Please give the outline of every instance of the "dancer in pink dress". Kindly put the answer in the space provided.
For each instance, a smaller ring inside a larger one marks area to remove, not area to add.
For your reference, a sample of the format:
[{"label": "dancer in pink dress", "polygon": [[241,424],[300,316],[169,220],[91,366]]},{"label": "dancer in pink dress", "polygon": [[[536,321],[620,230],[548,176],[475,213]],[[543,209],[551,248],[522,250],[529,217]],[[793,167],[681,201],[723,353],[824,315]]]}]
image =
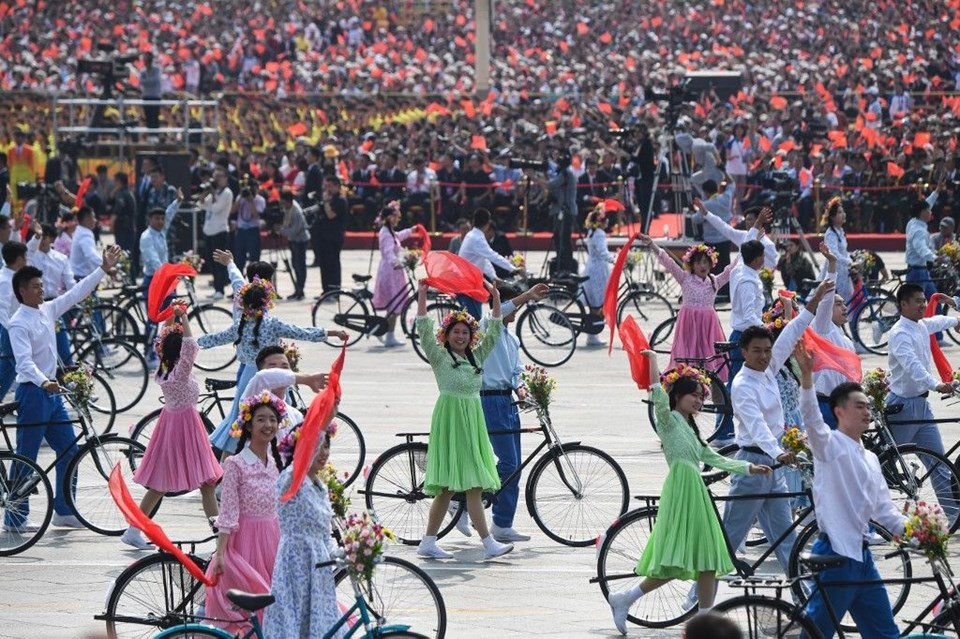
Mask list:
[{"label": "dancer in pink dress", "polygon": [[[652,247],[664,268],[677,280],[681,287],[683,302],[678,313],[673,333],[674,339],[668,371],[675,368],[677,359],[707,359],[715,354],[714,343],[725,341],[725,336],[715,309],[717,290],[727,284],[736,260],[716,276],[709,274],[719,258],[717,252],[705,244],[694,245],[683,255],[683,269],[678,265],[672,255],[658,247],[648,235],[639,234],[640,241]],[[719,360],[706,365],[717,373],[724,382],[727,377],[726,367],[720,369]]]},{"label": "dancer in pink dress", "polygon": [[380,214],[382,225],[378,236],[380,259],[372,302],[375,309],[387,311],[387,332],[383,339],[384,346],[389,347],[401,346],[403,343],[394,336],[397,319],[409,296],[399,294],[408,286],[402,259],[403,249],[401,243],[412,235],[413,229],[394,230],[401,218],[400,202],[394,201],[388,204]]},{"label": "dancer in pink dress", "polygon": [[232,588],[254,593],[269,592],[280,538],[277,510],[276,485],[281,465],[276,439],[277,432],[286,419],[286,407],[283,401],[268,392],[259,395],[245,398],[240,404],[238,418],[230,434],[239,438],[238,445],[239,454],[230,457],[225,461],[221,493],[221,511],[216,523],[219,533],[217,548],[207,568],[207,575],[216,581],[215,586],[206,588],[206,617],[216,620],[215,624],[232,633],[242,634],[249,626],[245,611],[237,611],[225,595]]},{"label": "dancer in pink dress", "polygon": [[[199,386],[192,372],[199,348],[196,339],[192,337],[184,305],[175,305],[173,321],[163,328],[156,340],[155,347],[160,362],[155,378],[161,388],[165,402],[143,458],[134,476],[134,481],[148,489],[140,504],[144,513],[152,513],[165,493],[200,490],[205,514],[210,521],[218,515],[218,507],[214,489],[223,472],[210,447],[208,436],[197,409]],[[147,549],[151,547],[137,528],[131,526],[123,534],[121,541],[139,549]]]}]

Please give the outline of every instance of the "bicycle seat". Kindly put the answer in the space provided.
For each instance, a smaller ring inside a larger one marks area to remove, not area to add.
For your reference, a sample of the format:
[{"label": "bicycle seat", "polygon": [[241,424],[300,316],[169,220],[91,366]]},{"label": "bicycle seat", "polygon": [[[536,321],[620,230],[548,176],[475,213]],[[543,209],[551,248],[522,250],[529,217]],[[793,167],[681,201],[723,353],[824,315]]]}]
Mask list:
[{"label": "bicycle seat", "polygon": [[257,594],[248,593],[235,589],[230,589],[227,593],[227,598],[238,607],[249,612],[254,612],[262,609],[274,603],[275,598],[271,593]]},{"label": "bicycle seat", "polygon": [[121,287],[122,294],[127,295],[134,295],[143,292],[143,287],[138,285],[125,285]]},{"label": "bicycle seat", "polygon": [[222,379],[206,378],[205,383],[206,389],[211,392],[230,389],[236,387],[236,380],[226,380]]},{"label": "bicycle seat", "polygon": [[19,402],[15,401],[11,402],[0,404],[0,418],[5,417],[15,412],[19,407]]},{"label": "bicycle seat", "polygon": [[905,268],[903,269],[891,269],[891,272],[893,276],[898,277],[902,277],[906,275],[909,271],[909,268]]},{"label": "bicycle seat", "polygon": [[805,565],[813,571],[818,571],[840,566],[846,561],[846,557],[835,555],[822,555],[810,553],[803,553],[800,559],[801,563]]},{"label": "bicycle seat", "polygon": [[728,353],[735,349],[739,347],[739,342],[715,342],[714,346],[717,353]]},{"label": "bicycle seat", "polygon": [[373,276],[372,275],[368,275],[352,274],[352,278],[354,282],[359,284],[361,283],[365,283],[371,280]]},{"label": "bicycle seat", "polygon": [[894,404],[888,405],[883,407],[883,414],[887,416],[899,414],[903,410],[904,406],[903,404]]}]

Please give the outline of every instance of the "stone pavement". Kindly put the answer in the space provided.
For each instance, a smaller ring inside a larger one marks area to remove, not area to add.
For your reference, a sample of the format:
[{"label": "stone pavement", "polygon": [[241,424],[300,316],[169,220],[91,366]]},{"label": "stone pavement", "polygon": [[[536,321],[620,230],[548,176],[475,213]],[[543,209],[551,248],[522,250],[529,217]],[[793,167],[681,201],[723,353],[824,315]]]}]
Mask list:
[{"label": "stone pavement", "polygon": [[[521,502],[515,527],[534,535],[530,542],[517,544],[516,550],[499,561],[484,563],[478,537],[466,539],[454,531],[442,543],[456,554],[456,561],[445,563],[417,561],[412,546],[392,546],[389,552],[418,563],[435,579],[446,601],[449,637],[618,637],[599,587],[588,583],[597,568],[594,548],[571,548],[554,543],[538,530]],[[56,639],[96,636],[104,627],[92,617],[102,610],[113,579],[143,553],[129,549],[116,538],[99,536],[88,530],[50,529],[37,544],[21,555],[0,559],[0,637],[40,637]],[[560,436],[601,448],[614,456],[626,473],[632,494],[658,494],[667,468],[648,420],[644,396],[631,381],[626,357],[618,347],[609,358],[605,349],[585,349],[583,337],[575,354],[566,365],[550,371],[559,380],[551,413]],[[343,376],[344,397],[340,408],[360,424],[367,442],[367,464],[398,441],[395,432],[427,429],[437,389],[429,367],[408,346],[387,351],[372,339],[349,349]],[[197,493],[166,500],[156,518],[174,539],[204,536],[206,530]],[[304,371],[326,371],[336,351],[324,345],[301,344]],[[123,431],[158,406],[158,389],[152,382],[146,396],[132,411],[118,416],[116,430]],[[294,323],[310,325],[309,304],[281,301],[274,313]],[[345,282],[353,272],[367,273],[368,252],[355,251],[343,253]],[[631,637],[681,637],[680,628],[660,630],[631,627]],[[956,426],[948,426],[943,437],[949,445],[958,438]],[[957,408],[945,408],[935,399],[938,416],[957,415]],[[867,356],[864,368],[886,365],[879,357]],[[280,274],[281,294],[293,290],[286,274]],[[312,268],[308,290],[316,290],[319,277]],[[529,255],[527,264],[540,265],[543,255]],[[523,442],[526,451],[537,443],[533,434]],[[960,357],[960,347],[946,350],[949,357]],[[894,267],[902,256],[883,256]],[[202,278],[197,289],[207,293],[206,278]],[[524,425],[536,425],[527,416]],[[355,494],[355,507],[363,500]]]}]

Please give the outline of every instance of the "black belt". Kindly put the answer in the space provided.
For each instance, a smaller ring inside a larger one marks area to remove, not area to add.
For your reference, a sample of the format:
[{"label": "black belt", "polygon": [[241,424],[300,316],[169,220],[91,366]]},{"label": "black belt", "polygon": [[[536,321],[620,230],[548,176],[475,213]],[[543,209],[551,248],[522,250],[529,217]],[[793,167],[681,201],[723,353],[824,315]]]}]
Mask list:
[{"label": "black belt", "polygon": [[746,446],[740,448],[741,451],[754,454],[762,455],[770,457],[762,448],[755,446]]},{"label": "black belt", "polygon": [[487,396],[508,396],[513,393],[513,389],[499,389],[495,390],[480,390],[480,397]]},{"label": "black belt", "polygon": [[[829,543],[829,536],[822,532],[817,534],[817,539],[826,543]],[[866,549],[870,547],[866,540],[862,540],[862,549]]]}]

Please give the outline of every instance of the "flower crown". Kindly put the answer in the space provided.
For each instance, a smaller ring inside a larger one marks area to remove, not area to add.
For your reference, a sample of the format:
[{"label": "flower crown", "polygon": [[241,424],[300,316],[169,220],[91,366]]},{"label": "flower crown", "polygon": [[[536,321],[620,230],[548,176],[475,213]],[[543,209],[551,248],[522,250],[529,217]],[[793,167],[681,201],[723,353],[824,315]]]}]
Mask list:
[{"label": "flower crown", "polygon": [[[299,441],[302,429],[302,423],[287,432],[278,442],[278,451],[282,461],[285,465],[291,462],[295,452],[296,446]],[[323,431],[328,440],[336,436],[338,428],[335,420],[331,420],[329,424]]]},{"label": "flower crown", "polygon": [[255,410],[261,406],[270,405],[276,410],[279,416],[280,426],[287,422],[287,411],[286,404],[282,399],[278,398],[267,391],[265,391],[259,395],[252,396],[245,398],[240,402],[238,410],[238,417],[233,423],[230,430],[230,436],[234,438],[239,438],[243,432],[244,425],[251,424]]},{"label": "flower crown", "polygon": [[717,266],[719,255],[718,251],[711,247],[703,243],[699,243],[690,247],[683,256],[682,260],[687,270],[690,270],[692,262],[698,254],[703,254],[710,258],[712,268]]},{"label": "flower crown", "polygon": [[[385,215],[389,215],[395,212],[400,214],[401,210],[401,206],[399,200],[394,200],[386,204],[384,208],[391,211]],[[374,220],[374,224],[381,225],[385,223],[386,219],[383,212],[378,213]]]},{"label": "flower crown", "polygon": [[768,310],[763,313],[762,320],[767,329],[771,331],[778,331],[783,329],[791,320],[784,317],[784,310],[782,300],[778,299]]},{"label": "flower crown", "polygon": [[183,334],[183,325],[176,321],[175,323],[163,326],[159,331],[157,336],[154,341],[154,349],[160,361],[160,367],[157,372],[161,372],[166,369],[163,358],[163,343],[166,337],[171,334]]},{"label": "flower crown", "polygon": [[698,382],[704,389],[709,390],[710,386],[710,382],[705,372],[701,369],[685,364],[679,364],[676,368],[672,369],[661,375],[660,382],[668,393],[681,378],[689,378]]},{"label": "flower crown", "polygon": [[436,332],[436,340],[438,344],[442,346],[446,344],[447,338],[447,333],[456,323],[465,323],[469,329],[471,335],[470,348],[475,348],[481,337],[479,322],[468,312],[464,310],[460,310],[450,312],[445,316]]},{"label": "flower crown", "polygon": [[[269,280],[263,280],[257,276],[251,281],[243,285],[237,292],[234,299],[235,305],[242,309],[242,315],[248,319],[257,319],[262,317],[265,313],[274,308],[274,301],[277,296],[276,292],[272,284]],[[243,300],[247,293],[248,293],[256,288],[260,288],[265,289],[266,293],[265,299],[262,305],[258,308],[249,308],[244,304]]]},{"label": "flower crown", "polygon": [[588,229],[596,229],[605,226],[606,222],[606,211],[602,203],[596,207],[588,216],[585,224]]},{"label": "flower crown", "polygon": [[829,215],[830,210],[835,206],[842,204],[842,198],[839,196],[833,196],[827,203],[824,210],[826,215]]}]

